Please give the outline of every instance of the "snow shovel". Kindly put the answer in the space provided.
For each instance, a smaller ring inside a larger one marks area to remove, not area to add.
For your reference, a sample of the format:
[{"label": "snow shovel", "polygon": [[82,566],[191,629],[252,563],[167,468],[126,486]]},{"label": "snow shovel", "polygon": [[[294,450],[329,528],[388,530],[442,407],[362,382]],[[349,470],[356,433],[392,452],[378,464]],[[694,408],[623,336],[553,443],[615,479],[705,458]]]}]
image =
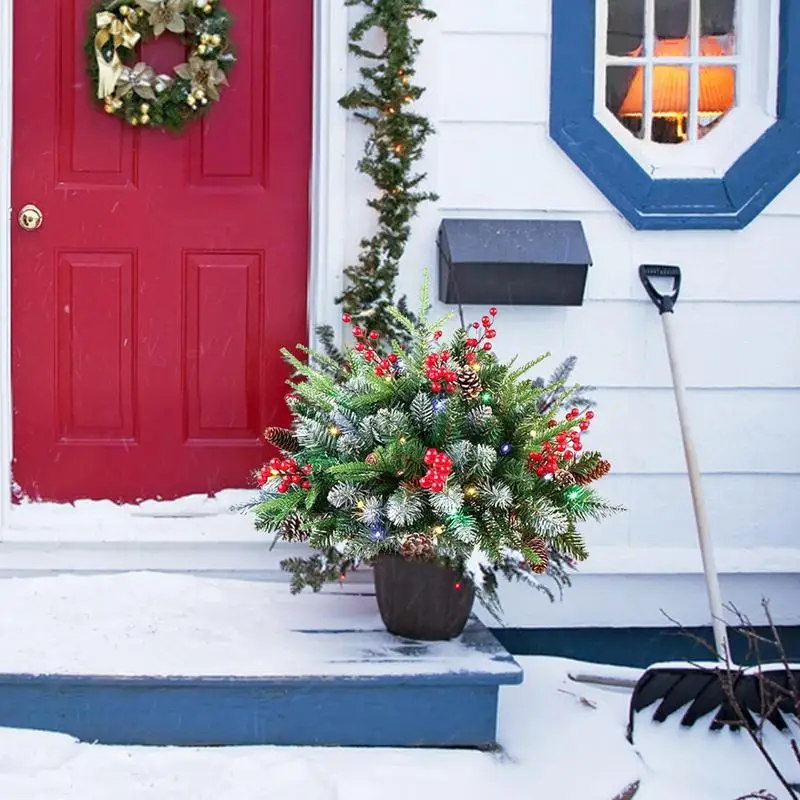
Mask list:
[{"label": "snow shovel", "polygon": [[[719,583],[700,482],[700,475],[687,414],[686,394],[679,367],[673,335],[673,316],[681,285],[681,268],[665,265],[640,265],[639,278],[661,315],[679,419],[711,615],[717,661],[708,663],[664,663],[650,665],[637,679],[617,678],[613,675],[571,675],[574,680],[619,688],[633,688],[629,709],[628,738],[633,743],[634,722],[637,714],[658,703],[652,715],[653,722],[662,722],[678,710],[685,710],[680,724],[689,728],[699,719],[717,710],[709,722],[712,731],[728,726],[735,731],[745,725],[753,731],[757,728],[756,718],[765,719],[781,731],[789,729],[784,714],[796,715],[792,697],[800,683],[800,667],[781,663],[741,669],[732,664]],[[672,279],[672,289],[667,293],[661,294],[652,283],[652,278]],[[730,689],[725,692],[725,681]]]}]

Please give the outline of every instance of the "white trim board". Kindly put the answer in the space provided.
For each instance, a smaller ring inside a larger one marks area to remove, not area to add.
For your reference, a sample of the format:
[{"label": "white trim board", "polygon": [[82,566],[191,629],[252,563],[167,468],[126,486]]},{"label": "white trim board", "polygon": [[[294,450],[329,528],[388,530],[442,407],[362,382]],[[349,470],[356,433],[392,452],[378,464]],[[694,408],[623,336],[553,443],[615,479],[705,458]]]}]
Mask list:
[{"label": "white trim board", "polygon": [[[314,0],[313,133],[312,159],[309,189],[310,241],[308,300],[309,341],[315,343],[314,331],[317,325],[335,321],[334,297],[338,292],[344,260],[344,222],[346,170],[346,113],[337,102],[347,89],[347,9],[341,0]],[[11,505],[13,444],[12,439],[13,424],[11,395],[10,286],[11,268],[10,239],[13,221],[10,186],[13,94],[13,2],[0,2],[0,207],[3,211],[0,235],[0,571],[9,555],[9,548],[4,546],[29,536],[25,563],[32,568],[38,547],[44,564],[50,563],[47,554],[71,539],[86,548],[90,539],[94,547],[117,548],[119,544],[109,540],[108,532],[99,530],[95,536],[87,536],[88,524],[82,524],[79,511],[66,530],[15,530]],[[87,551],[88,564],[96,564],[96,558]],[[218,541],[225,543],[227,535],[222,531]],[[154,565],[161,560],[154,551]]]}]

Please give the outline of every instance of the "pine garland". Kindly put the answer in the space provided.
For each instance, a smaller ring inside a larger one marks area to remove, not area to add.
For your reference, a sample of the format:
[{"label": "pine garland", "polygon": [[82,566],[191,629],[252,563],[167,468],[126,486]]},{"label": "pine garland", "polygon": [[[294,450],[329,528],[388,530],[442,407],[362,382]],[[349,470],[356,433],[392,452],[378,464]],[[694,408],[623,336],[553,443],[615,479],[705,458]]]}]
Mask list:
[{"label": "pine garland", "polygon": [[[396,277],[411,231],[411,223],[421,203],[438,199],[436,194],[420,189],[427,174],[415,172],[415,166],[423,156],[425,141],[435,132],[428,119],[413,110],[413,104],[425,93],[425,88],[414,83],[415,67],[422,40],[411,36],[411,26],[417,20],[433,20],[437,15],[425,7],[422,0],[346,0],[346,6],[363,6],[366,13],[350,30],[349,51],[367,63],[359,69],[363,81],[338,101],[370,130],[358,169],[372,179],[377,195],[368,200],[368,206],[377,213],[377,228],[373,235],[362,238],[357,263],[343,270],[348,285],[336,301],[353,321],[392,339],[408,341],[408,334],[388,310],[394,305]],[[323,325],[316,331],[328,356],[341,365],[343,357],[333,343],[333,329]],[[376,52],[364,46],[366,33],[378,29],[384,41],[382,49]],[[405,312],[404,297],[398,305]]]}]

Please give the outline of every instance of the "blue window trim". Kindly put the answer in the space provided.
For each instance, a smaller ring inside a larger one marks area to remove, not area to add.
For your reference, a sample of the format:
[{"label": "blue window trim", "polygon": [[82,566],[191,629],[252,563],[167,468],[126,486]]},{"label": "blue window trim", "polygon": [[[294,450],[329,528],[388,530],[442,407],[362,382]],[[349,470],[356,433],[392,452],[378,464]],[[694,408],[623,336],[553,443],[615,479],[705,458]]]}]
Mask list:
[{"label": "blue window trim", "polygon": [[800,0],[780,0],[780,44],[776,122],[755,141],[719,179],[653,179],[594,115],[594,91],[596,24],[596,0],[551,0],[552,22],[550,126],[550,136],[634,227],[641,230],[698,229],[741,229],[755,218],[800,172]]}]

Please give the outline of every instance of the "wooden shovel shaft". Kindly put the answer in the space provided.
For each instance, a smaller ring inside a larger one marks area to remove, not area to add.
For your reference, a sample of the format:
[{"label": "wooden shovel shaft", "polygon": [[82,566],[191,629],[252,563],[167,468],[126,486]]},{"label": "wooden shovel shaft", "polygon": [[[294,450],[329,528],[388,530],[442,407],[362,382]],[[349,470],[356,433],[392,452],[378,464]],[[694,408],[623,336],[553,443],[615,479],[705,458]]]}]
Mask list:
[{"label": "wooden shovel shaft", "polygon": [[705,576],[716,649],[719,659],[727,663],[730,658],[730,653],[718,576],[709,531],[707,515],[701,492],[700,474],[688,417],[685,388],[675,352],[673,334],[673,313],[662,313],[661,317],[663,324],[670,367],[672,375],[678,415],[689,477],[692,500]]}]

